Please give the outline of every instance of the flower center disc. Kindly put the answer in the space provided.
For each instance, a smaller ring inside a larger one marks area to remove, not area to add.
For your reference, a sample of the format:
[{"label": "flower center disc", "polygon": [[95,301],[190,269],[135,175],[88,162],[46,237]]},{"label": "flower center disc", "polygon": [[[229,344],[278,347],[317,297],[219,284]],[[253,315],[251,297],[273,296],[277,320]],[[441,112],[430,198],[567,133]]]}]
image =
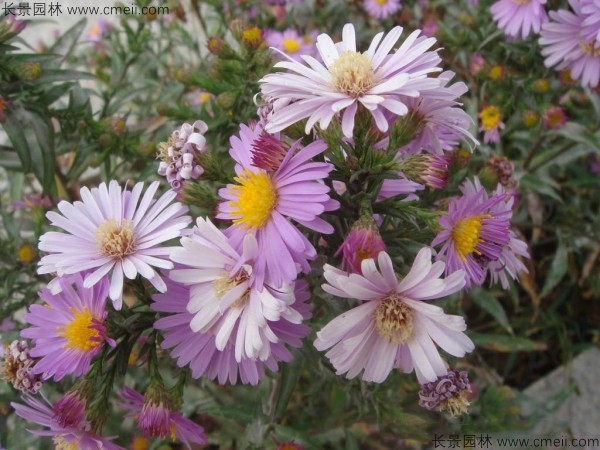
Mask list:
[{"label": "flower center disc", "polygon": [[131,220],[124,220],[120,228],[115,219],[109,219],[99,225],[96,234],[96,239],[100,253],[105,256],[122,258],[135,252],[135,238],[134,231]]},{"label": "flower center disc", "polygon": [[[231,290],[243,282],[248,280],[249,278],[248,274],[242,269],[234,278],[224,277],[216,279],[213,283],[213,288],[216,296],[220,300]],[[251,292],[247,289],[236,301],[231,304],[231,308],[238,308],[244,305],[249,298]]]},{"label": "flower center disc", "polygon": [[301,47],[301,43],[297,40],[288,38],[284,38],[283,41],[283,47],[286,52],[291,53],[293,54],[298,52],[299,51]]},{"label": "flower center disc", "polygon": [[413,312],[401,299],[396,293],[392,294],[379,303],[374,313],[375,324],[376,330],[380,337],[393,344],[398,345],[406,343],[411,337],[413,333]]},{"label": "flower center disc", "polygon": [[582,42],[584,41],[579,41],[579,45],[584,54],[588,56],[595,57],[600,56],[600,47],[596,47],[596,43],[593,39],[592,41],[588,43]]},{"label": "flower center disc", "polygon": [[98,327],[93,323],[94,317],[90,311],[86,308],[81,311],[77,311],[71,308],[74,315],[73,320],[67,325],[63,327],[59,327],[59,336],[66,338],[67,342],[64,348],[73,348],[88,352],[98,347],[101,343],[101,336]]},{"label": "flower center disc", "polygon": [[489,106],[482,110],[480,114],[481,121],[485,131],[489,131],[497,128],[501,118],[500,110],[495,106]]},{"label": "flower center disc", "polygon": [[370,58],[366,55],[358,52],[348,51],[341,54],[333,63],[329,68],[332,78],[332,84],[338,91],[355,98],[362,96],[368,92],[375,83],[375,76],[372,64]]},{"label": "flower center disc", "polygon": [[247,228],[251,228],[258,229],[264,226],[270,217],[272,212],[276,205],[277,199],[276,189],[269,175],[263,172],[255,173],[247,170],[234,180],[240,184],[232,188],[238,191],[238,197],[237,202],[232,202],[234,209],[234,214],[242,216],[232,222],[243,225]]},{"label": "flower center disc", "polygon": [[486,214],[460,220],[452,229],[452,238],[456,249],[462,261],[466,261],[466,256],[474,252],[479,253],[476,249],[476,247],[481,240],[480,236],[483,220],[492,217],[488,214]]}]

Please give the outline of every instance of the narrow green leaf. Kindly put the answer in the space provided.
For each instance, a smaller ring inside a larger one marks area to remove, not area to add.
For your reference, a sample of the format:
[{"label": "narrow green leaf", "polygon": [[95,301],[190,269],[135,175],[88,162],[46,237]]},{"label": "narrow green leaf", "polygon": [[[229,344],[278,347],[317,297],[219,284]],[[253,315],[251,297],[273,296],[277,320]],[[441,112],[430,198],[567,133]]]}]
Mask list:
[{"label": "narrow green leaf", "polygon": [[521,178],[521,188],[527,190],[536,192],[550,197],[562,203],[563,201],[552,184],[556,184],[552,180],[546,179],[542,180],[538,175],[527,174]]},{"label": "narrow green leaf", "polygon": [[63,55],[63,60],[67,59],[72,51],[80,40],[80,37],[86,26],[87,22],[86,18],[82,18],[58,38],[52,46],[48,49],[48,53],[54,53]]},{"label": "narrow green leaf", "polygon": [[283,366],[281,377],[281,381],[279,393],[275,405],[275,419],[279,418],[283,416],[294,391],[296,385],[301,373],[303,365],[303,358],[299,353],[291,363]]},{"label": "narrow green leaf", "polygon": [[14,222],[13,217],[6,212],[5,208],[0,207],[0,216],[2,220],[3,227],[7,234],[10,240],[14,243],[20,242],[20,235],[17,227]]},{"label": "narrow green leaf", "polygon": [[573,122],[569,122],[556,133],[569,140],[581,143],[593,149],[600,154],[600,136],[591,132],[588,128],[578,123]]},{"label": "narrow green leaf", "polygon": [[469,332],[468,335],[473,341],[477,347],[481,347],[500,352],[509,353],[516,351],[541,351],[546,350],[547,346],[545,343],[532,341],[526,338],[514,336],[483,334],[473,332]]},{"label": "narrow green leaf", "polygon": [[567,247],[562,240],[559,243],[546,278],[543,288],[540,294],[542,298],[549,294],[558,284],[566,273],[568,268],[568,256]]},{"label": "narrow green leaf", "polygon": [[4,123],[2,125],[20,159],[23,171],[27,172],[31,171],[31,158],[27,141],[24,132],[23,125],[19,120],[17,116],[13,114],[7,114]]},{"label": "narrow green leaf", "polygon": [[469,297],[475,304],[495,318],[498,323],[513,335],[513,331],[511,327],[510,322],[502,305],[497,298],[492,295],[492,293],[487,290],[479,288],[473,288],[469,293]]}]

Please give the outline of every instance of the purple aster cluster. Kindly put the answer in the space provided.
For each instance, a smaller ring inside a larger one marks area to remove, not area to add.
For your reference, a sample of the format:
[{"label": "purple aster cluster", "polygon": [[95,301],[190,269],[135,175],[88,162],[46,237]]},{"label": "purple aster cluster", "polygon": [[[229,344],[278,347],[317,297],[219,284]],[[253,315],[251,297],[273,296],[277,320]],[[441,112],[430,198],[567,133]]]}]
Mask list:
[{"label": "purple aster cluster", "polygon": [[545,58],[545,65],[560,70],[569,69],[572,78],[580,81],[583,87],[597,87],[600,81],[600,3],[596,0],[568,0],[571,10],[561,9],[549,12],[550,20],[542,26],[539,42],[542,47],[542,54]]}]

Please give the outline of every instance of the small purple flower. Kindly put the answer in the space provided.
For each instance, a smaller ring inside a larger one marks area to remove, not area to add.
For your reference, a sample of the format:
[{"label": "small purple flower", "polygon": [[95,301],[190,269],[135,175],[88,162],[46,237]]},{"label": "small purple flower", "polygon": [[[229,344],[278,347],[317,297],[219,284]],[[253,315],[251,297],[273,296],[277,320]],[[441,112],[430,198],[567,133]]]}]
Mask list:
[{"label": "small purple flower", "polygon": [[366,13],[373,18],[381,20],[391,16],[401,10],[402,6],[400,0],[364,0],[364,8]]},{"label": "small purple flower", "polygon": [[100,19],[95,22],[92,26],[88,32],[87,37],[89,41],[97,43],[102,41],[104,37],[110,30],[114,29],[114,25],[110,22],[105,20]]},{"label": "small purple flower", "polygon": [[160,144],[158,157],[162,160],[159,165],[158,174],[166,177],[171,186],[174,191],[180,191],[186,180],[199,178],[205,171],[198,162],[198,156],[202,153],[206,151],[206,141],[204,135],[208,129],[205,122],[198,120],[192,124],[184,123],[178,130],[174,131],[168,141]]},{"label": "small purple flower", "polygon": [[567,121],[567,117],[565,112],[563,108],[559,106],[551,106],[544,111],[542,116],[542,120],[544,124],[547,128],[556,130],[561,128],[565,125]]},{"label": "small purple flower", "polygon": [[510,240],[509,228],[512,215],[512,210],[506,207],[509,197],[504,191],[498,191],[489,197],[477,177],[473,182],[469,180],[464,183],[461,189],[463,195],[450,201],[448,214],[440,218],[439,223],[443,229],[432,242],[432,246],[443,245],[435,259],[446,261],[445,272],[448,275],[460,270],[465,272],[467,289],[473,283],[480,286],[485,278],[489,262],[498,260],[502,256],[503,247],[509,244]]},{"label": "small purple flower", "polygon": [[517,38],[526,39],[531,32],[539,33],[542,25],[549,19],[544,8],[547,0],[500,0],[492,5],[490,9],[494,20],[498,23],[498,27],[504,31],[510,38]]},{"label": "small purple flower", "polygon": [[283,52],[295,60],[302,61],[301,55],[306,55],[315,56],[315,51],[314,42],[316,41],[317,33],[316,31],[305,35],[300,35],[295,29],[287,29],[282,32],[274,30],[268,30],[265,37],[268,46],[272,47],[278,50],[272,53],[279,59],[286,59],[281,52]]},{"label": "small purple flower", "polygon": [[[81,414],[81,410],[78,408],[74,411],[69,411],[69,418],[58,415],[51,403],[44,397],[42,401],[27,395],[22,397],[26,404],[10,403],[18,416],[26,420],[43,426],[49,428],[48,430],[28,430],[33,434],[43,436],[52,436],[56,449],[107,450],[126,450],[110,442],[111,438],[104,438],[92,432],[90,425]],[[77,425],[71,426],[62,426],[59,420],[65,423]],[[64,412],[62,408],[59,408],[58,413]]]},{"label": "small purple flower", "polygon": [[39,207],[39,208],[48,209],[52,207],[52,202],[49,197],[38,194],[34,194],[32,195],[28,194],[24,194],[22,201],[16,201],[12,202],[13,208],[18,209],[31,209]]},{"label": "small purple flower", "polygon": [[136,418],[139,427],[146,434],[153,437],[159,437],[163,439],[170,435],[171,440],[180,439],[188,449],[191,449],[191,444],[203,445],[207,442],[207,438],[202,427],[186,418],[179,412],[171,410],[167,401],[155,401],[158,399],[151,398],[152,394],[147,393],[146,397],[135,390],[125,386],[120,395],[124,402],[119,405],[123,408],[133,412],[129,415]]},{"label": "small purple flower", "polygon": [[467,412],[469,404],[468,395],[471,391],[467,372],[454,369],[448,369],[447,374],[439,377],[435,381],[422,384],[419,393],[419,405],[427,410],[448,411],[453,417],[461,415]]},{"label": "small purple flower", "polygon": [[83,276],[75,274],[58,280],[62,291],[55,295],[48,289],[44,289],[39,292],[40,298],[45,301],[45,305],[32,304],[24,318],[32,327],[21,330],[21,336],[33,339],[36,345],[30,352],[32,356],[41,358],[33,368],[33,372],[42,375],[45,380],[53,376],[57,381],[69,374],[81,376],[88,372],[92,358],[99,353],[105,342],[114,347],[115,342],[107,336],[104,322],[107,315],[105,308],[109,286],[108,279],[103,279],[92,288],[84,288]]},{"label": "small purple flower", "polygon": [[485,68],[485,60],[480,53],[474,53],[470,56],[469,63],[469,71],[471,75],[476,76]]},{"label": "small purple flower", "polygon": [[381,237],[376,223],[372,217],[364,216],[354,223],[350,231],[334,256],[343,255],[342,265],[342,269],[346,271],[360,274],[362,261],[371,258],[376,258],[379,253],[386,250],[386,246]]}]

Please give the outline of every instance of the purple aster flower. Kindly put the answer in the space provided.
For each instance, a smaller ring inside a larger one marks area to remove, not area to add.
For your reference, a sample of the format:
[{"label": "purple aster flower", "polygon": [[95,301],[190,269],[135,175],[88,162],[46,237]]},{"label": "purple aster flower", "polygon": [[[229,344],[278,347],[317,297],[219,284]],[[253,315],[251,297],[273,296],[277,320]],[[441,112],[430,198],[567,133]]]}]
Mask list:
[{"label": "purple aster flower", "polygon": [[16,201],[12,202],[13,208],[18,209],[26,208],[29,209],[37,208],[48,209],[52,207],[52,203],[49,197],[38,194],[31,195],[29,194],[24,194],[23,201]]},{"label": "purple aster flower", "polygon": [[296,61],[302,61],[301,55],[309,55],[314,56],[315,52],[314,42],[316,39],[316,32],[308,35],[300,35],[295,29],[287,29],[282,32],[274,30],[269,30],[266,34],[265,40],[270,47],[278,49],[279,52],[275,51],[274,56],[281,58],[282,52],[288,55]]},{"label": "purple aster flower", "polygon": [[307,117],[305,132],[309,132],[318,121],[321,129],[326,129],[333,118],[344,112],[341,123],[344,136],[352,138],[354,121],[359,105],[363,105],[373,117],[378,128],[383,132],[389,130],[384,111],[389,111],[398,116],[407,115],[408,109],[400,96],[418,97],[422,92],[439,87],[439,80],[427,77],[428,73],[440,71],[437,65],[441,60],[436,52],[426,51],[436,42],[434,38],[419,37],[420,31],[412,32],[396,52],[390,53],[402,33],[402,27],[396,27],[383,39],[384,33],[376,35],[367,51],[363,53],[356,51],[355,29],[352,24],[344,25],[342,42],[335,44],[327,34],[318,35],[316,46],[324,64],[309,56],[303,56],[303,63],[292,60],[277,63],[275,67],[287,69],[291,72],[270,74],[260,80],[262,93],[268,101],[283,99],[289,100],[289,104],[272,112],[265,130],[272,133],[280,131]]},{"label": "purple aster flower", "polygon": [[182,188],[186,180],[199,178],[205,171],[198,162],[198,155],[206,151],[205,145],[206,141],[204,135],[208,129],[205,122],[198,120],[192,124],[184,123],[179,129],[174,131],[168,141],[160,144],[159,149],[159,158],[162,160],[159,165],[158,174],[166,177],[173,190],[178,191]]},{"label": "purple aster flower", "polygon": [[451,150],[458,145],[459,140],[464,140],[471,148],[480,144],[469,131],[473,122],[470,116],[460,108],[457,99],[468,91],[468,87],[462,82],[449,85],[450,80],[455,76],[454,72],[448,71],[441,74],[438,78],[442,84],[437,90],[424,92],[422,96],[417,98],[406,98],[404,101],[410,112],[419,122],[420,128],[415,138],[410,143],[398,150],[404,154],[420,153],[423,149],[431,153],[441,154],[445,151]]},{"label": "purple aster flower", "polygon": [[364,9],[367,14],[373,18],[381,20],[391,16],[401,10],[402,6],[400,0],[364,0]]},{"label": "purple aster flower", "polygon": [[581,38],[585,42],[589,42],[596,41],[596,49],[600,48],[600,0],[583,0],[581,3],[581,11],[584,17],[582,24]]},{"label": "purple aster flower", "polygon": [[408,274],[400,282],[395,274],[392,262],[388,254],[382,251],[378,257],[379,270],[372,258],[362,261],[362,275],[345,273],[329,265],[324,266],[324,276],[328,283],[322,286],[325,291],[337,297],[359,299],[362,304],[338,316],[317,333],[315,345],[318,350],[330,349],[326,354],[335,368],[338,375],[344,374],[350,379],[355,377],[364,369],[362,377],[365,381],[383,382],[394,367],[408,373],[414,369],[420,383],[433,381],[447,372],[446,365],[439,354],[435,344],[454,356],[461,357],[474,349],[473,342],[462,332],[467,328],[464,320],[461,316],[446,315],[441,308],[430,304],[428,300],[444,297],[460,290],[465,284],[464,272],[458,271],[444,279],[439,278],[444,270],[444,262],[431,263],[431,248],[423,248],[419,252]]},{"label": "purple aster flower", "polygon": [[485,67],[485,60],[480,53],[474,53],[470,56],[469,63],[469,71],[473,76],[477,76]]},{"label": "purple aster flower", "polygon": [[[173,261],[186,267],[170,271],[170,279],[191,287],[187,311],[195,315],[190,324],[191,330],[197,333],[216,335],[216,349],[222,352],[229,343],[234,345],[236,361],[241,362],[242,358],[266,360],[271,356],[271,343],[279,342],[270,325],[282,319],[294,324],[300,324],[303,319],[301,314],[291,307],[295,301],[293,285],[284,284],[276,288],[269,284],[269,277],[258,289],[253,276],[259,248],[255,237],[251,234],[247,234],[241,247],[241,252],[236,251],[228,238],[207,219],[198,218],[197,225],[188,236],[181,238],[182,248],[175,248],[170,256]],[[197,254],[203,254],[202,260],[197,258]]]},{"label": "purple aster flower", "polygon": [[37,361],[30,354],[31,351],[27,342],[15,340],[9,345],[2,347],[3,353],[0,357],[4,360],[0,362],[0,374],[4,380],[12,384],[14,388],[22,392],[27,393],[36,394],[41,388],[43,384],[43,380],[38,373],[34,373],[33,368]]},{"label": "purple aster flower", "polygon": [[502,121],[502,114],[500,110],[497,106],[491,105],[484,108],[479,114],[481,125],[479,131],[484,131],[484,143],[488,144],[491,143],[498,143],[500,140],[499,130],[503,129],[505,125]]},{"label": "purple aster flower", "polygon": [[545,65],[549,67],[556,66],[556,70],[570,69],[570,74],[573,79],[580,79],[583,87],[594,87],[598,85],[600,80],[600,43],[595,40],[583,40],[584,26],[583,22],[586,18],[582,11],[583,2],[576,0],[568,0],[574,12],[564,10],[550,11],[550,21],[542,26],[539,42],[543,48],[541,52],[545,58]]},{"label": "purple aster flower", "polygon": [[186,418],[179,412],[171,411],[168,405],[162,402],[156,402],[143,396],[138,392],[128,387],[124,387],[120,395],[124,402],[119,405],[123,408],[134,412],[130,416],[135,417],[140,428],[146,435],[157,437],[164,439],[169,435],[172,441],[178,439],[183,442],[188,449],[191,449],[191,444],[205,445],[207,440],[203,427]]},{"label": "purple aster flower", "polygon": [[81,414],[81,410],[71,411],[68,413],[72,415],[69,419],[67,423],[76,423],[76,426],[63,426],[59,421],[60,415],[57,414],[52,405],[45,399],[42,401],[27,395],[22,398],[26,404],[10,403],[18,416],[26,420],[49,428],[49,430],[29,430],[32,434],[44,436],[52,436],[55,447],[57,449],[98,450],[126,450],[112,443],[109,438],[102,437],[92,432],[90,425]]},{"label": "purple aster flower", "polygon": [[111,22],[104,20],[100,19],[93,24],[89,31],[87,35],[88,40],[95,42],[100,42],[107,33],[115,27]]},{"label": "purple aster flower", "polygon": [[559,106],[551,106],[546,109],[542,115],[542,119],[545,126],[550,129],[560,129],[565,125],[567,121],[567,117],[565,112],[563,108]]},{"label": "purple aster flower", "polygon": [[108,280],[104,279],[91,288],[84,288],[83,276],[78,274],[59,279],[61,292],[55,295],[48,289],[42,289],[39,293],[40,298],[47,303],[43,305],[33,304],[23,319],[33,326],[21,331],[21,336],[33,339],[36,346],[29,352],[32,356],[41,358],[33,368],[33,373],[42,374],[43,380],[52,377],[59,380],[69,373],[80,377],[88,372],[92,358],[99,353],[104,343],[114,346],[115,342],[107,336],[104,322],[107,315],[105,307],[109,286]]},{"label": "purple aster flower", "polygon": [[[288,219],[292,219],[303,226],[320,233],[333,233],[333,227],[318,216],[324,212],[334,210],[340,205],[329,198],[329,187],[319,181],[327,177],[334,166],[328,163],[309,161],[327,148],[323,140],[318,140],[301,149],[299,140],[288,149],[277,169],[273,164],[278,161],[282,143],[276,144],[273,137],[263,136],[260,127],[253,129],[241,124],[239,138],[235,136],[231,138],[230,154],[236,162],[236,184],[230,184],[218,192],[224,201],[220,203],[217,218],[230,220],[234,223],[225,233],[231,237],[233,248],[240,249],[245,236],[249,234],[255,235],[258,245],[258,251],[252,275],[259,289],[268,272],[272,286],[278,287],[295,279],[297,275],[297,263],[306,274],[311,270],[308,261],[316,258],[316,252],[312,244]],[[268,171],[259,167],[270,167],[274,170]],[[256,150],[264,147],[267,151]]]},{"label": "purple aster flower", "polygon": [[376,258],[379,253],[386,250],[386,246],[381,237],[377,224],[371,216],[363,216],[353,224],[351,229],[344,241],[334,256],[342,254],[343,258],[342,263],[343,270],[355,273],[361,273],[361,264],[364,259]]},{"label": "purple aster flower", "polygon": [[417,154],[410,156],[401,162],[406,173],[410,173],[410,177],[415,181],[419,183],[427,186],[433,189],[443,189],[446,185],[448,178],[448,168],[451,162],[451,157],[446,155],[428,154]]},{"label": "purple aster flower", "polygon": [[[161,345],[164,349],[171,349],[171,356],[176,359],[179,367],[190,366],[192,377],[197,378],[204,376],[221,384],[229,383],[236,384],[239,378],[241,383],[255,385],[265,376],[265,367],[274,372],[278,371],[278,362],[289,362],[293,357],[284,344],[301,347],[301,341],[310,330],[306,325],[293,323],[283,320],[269,323],[270,329],[278,338],[279,342],[270,344],[271,351],[269,357],[263,361],[244,357],[238,362],[235,355],[235,340],[229,340],[222,350],[217,350],[216,334],[194,332],[190,325],[196,315],[188,312],[187,307],[190,300],[190,287],[167,280],[168,293],[154,295],[152,308],[157,312],[172,314],[156,321],[154,327],[163,331],[164,340]],[[295,287],[295,302],[291,307],[301,314],[303,320],[309,319],[311,315],[307,301],[310,297],[307,282],[297,281]]]},{"label": "purple aster flower", "polygon": [[461,415],[467,412],[469,404],[468,395],[471,391],[467,372],[454,369],[448,369],[447,374],[439,377],[434,381],[422,384],[419,393],[419,405],[424,408],[429,410],[448,411],[453,417]]},{"label": "purple aster flower", "polygon": [[526,39],[531,32],[539,33],[543,23],[547,22],[548,18],[544,6],[547,0],[499,0],[492,5],[490,9],[494,20],[500,29],[504,31],[509,37],[519,39],[517,38]]},{"label": "purple aster flower", "polygon": [[502,256],[503,247],[509,244],[510,240],[509,228],[513,210],[505,208],[509,197],[501,190],[489,197],[477,177],[474,182],[467,180],[461,188],[462,196],[454,198],[450,201],[448,214],[440,218],[439,223],[443,229],[432,242],[432,246],[443,245],[435,259],[446,261],[446,275],[459,271],[466,273],[466,288],[470,287],[472,282],[479,286],[484,282],[489,262],[498,260]]},{"label": "purple aster flower", "polygon": [[[171,249],[167,247],[158,247],[161,243],[180,236],[180,232],[191,220],[184,205],[176,202],[171,204],[177,193],[171,191],[164,193],[156,202],[153,198],[160,182],[153,182],[142,197],[143,183],[137,183],[131,191],[123,190],[114,179],[108,186],[104,183],[90,191],[86,186],[79,191],[83,200],[72,203],[62,201],[57,205],[62,214],[48,212],[46,216],[52,224],[68,232],[47,232],[40,238],[39,249],[51,253],[40,260],[38,274],[56,273],[60,276],[88,271],[84,284],[85,289],[93,286],[112,272],[109,294],[116,309],[120,309],[122,305],[123,276],[133,280],[139,273],[162,293],[166,288],[161,276],[152,268],[172,269],[172,263],[166,259]],[[56,294],[56,282],[51,287]]]}]

